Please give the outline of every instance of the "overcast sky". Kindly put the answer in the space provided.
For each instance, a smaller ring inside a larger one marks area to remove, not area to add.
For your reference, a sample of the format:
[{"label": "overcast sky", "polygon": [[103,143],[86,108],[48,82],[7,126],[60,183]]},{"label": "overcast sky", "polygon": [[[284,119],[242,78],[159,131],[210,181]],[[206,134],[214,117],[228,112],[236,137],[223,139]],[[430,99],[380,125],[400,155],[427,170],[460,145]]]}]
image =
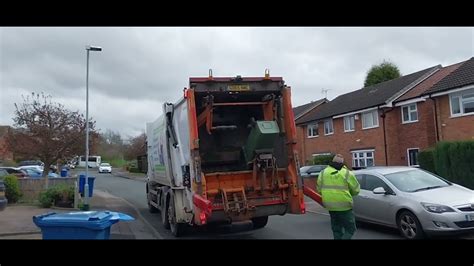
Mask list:
[{"label": "overcast sky", "polygon": [[85,44],[102,46],[104,51],[91,53],[90,61],[89,100],[90,115],[97,121],[97,126],[103,133],[107,128],[120,132],[124,137],[137,135],[144,131],[146,122],[154,121],[161,113],[162,103],[166,101],[174,102],[181,96],[190,76],[207,76],[209,67],[213,69],[214,76],[263,76],[265,68],[269,68],[271,76],[282,76],[288,85],[292,86],[293,107],[324,97],[321,88],[329,89],[327,98],[332,99],[339,95],[362,87],[367,70],[374,64],[389,60],[398,65],[403,75],[439,64],[445,66],[474,57],[474,28],[336,28],[292,28],[228,28],[224,27],[208,28],[156,28],[152,27],[140,28],[42,28],[29,28],[0,28],[0,125],[13,125],[14,102],[21,102],[21,96],[33,92],[44,92],[53,96],[54,101],[62,103],[69,109],[85,112],[85,89],[86,59]]}]

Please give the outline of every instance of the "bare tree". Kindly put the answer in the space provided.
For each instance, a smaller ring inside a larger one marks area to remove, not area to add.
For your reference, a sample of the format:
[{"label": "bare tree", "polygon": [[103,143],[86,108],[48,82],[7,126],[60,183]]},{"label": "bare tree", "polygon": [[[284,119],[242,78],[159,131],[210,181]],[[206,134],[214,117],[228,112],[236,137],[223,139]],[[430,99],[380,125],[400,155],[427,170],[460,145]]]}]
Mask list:
[{"label": "bare tree", "polygon": [[120,133],[107,129],[105,133],[100,134],[99,139],[98,148],[97,146],[98,152],[103,158],[103,159],[110,160],[119,158],[123,159],[124,148],[124,144]]},{"label": "bare tree", "polygon": [[[32,93],[31,95],[23,96],[23,103],[19,105],[15,104],[15,116],[13,119],[17,128],[10,133],[8,139],[9,144],[15,154],[30,159],[36,158],[44,161],[44,170],[43,175],[46,179],[46,187],[48,187],[48,181],[47,177],[50,166],[60,160],[65,160],[84,152],[85,131],[86,123],[84,116],[77,111],[73,112],[65,108],[62,104],[51,101],[51,96],[46,96],[42,93]],[[94,135],[95,121],[90,120],[90,128],[93,136]]]},{"label": "bare tree", "polygon": [[130,139],[130,143],[127,147],[125,153],[125,159],[130,160],[136,159],[138,155],[142,155],[146,153],[146,137],[145,133],[143,133],[138,136]]}]

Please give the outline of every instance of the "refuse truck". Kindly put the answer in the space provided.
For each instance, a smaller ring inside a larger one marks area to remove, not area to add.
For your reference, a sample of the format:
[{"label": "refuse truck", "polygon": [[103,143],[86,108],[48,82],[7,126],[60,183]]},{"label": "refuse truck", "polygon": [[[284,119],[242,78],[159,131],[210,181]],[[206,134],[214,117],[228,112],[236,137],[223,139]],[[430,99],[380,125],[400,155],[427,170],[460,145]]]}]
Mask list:
[{"label": "refuse truck", "polygon": [[213,77],[211,70],[208,77],[194,77],[189,79],[189,87],[183,90],[183,97],[175,103],[163,103],[162,115],[154,121],[146,124],[147,154],[148,166],[146,188],[147,201],[150,212],[160,213],[162,222],[165,228],[170,229],[174,236],[181,236],[188,226],[200,226],[252,221],[254,228],[264,228],[270,215],[305,214],[305,208],[302,179],[299,175],[299,164],[296,148],[296,131],[291,101],[291,88],[286,85],[282,77],[271,77],[266,70],[264,77]]}]

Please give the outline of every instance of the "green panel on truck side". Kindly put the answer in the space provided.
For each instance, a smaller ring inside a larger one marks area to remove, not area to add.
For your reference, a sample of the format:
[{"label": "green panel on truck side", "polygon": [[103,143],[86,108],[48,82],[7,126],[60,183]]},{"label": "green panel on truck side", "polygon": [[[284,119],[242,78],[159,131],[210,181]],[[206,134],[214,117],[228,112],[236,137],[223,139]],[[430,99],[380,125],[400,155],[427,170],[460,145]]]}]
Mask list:
[{"label": "green panel on truck side", "polygon": [[252,128],[248,137],[246,145],[244,147],[244,152],[245,158],[247,162],[253,160],[254,156],[254,151],[259,150],[273,149],[275,141],[276,141],[280,132],[278,125],[276,121],[256,121],[256,124]]}]

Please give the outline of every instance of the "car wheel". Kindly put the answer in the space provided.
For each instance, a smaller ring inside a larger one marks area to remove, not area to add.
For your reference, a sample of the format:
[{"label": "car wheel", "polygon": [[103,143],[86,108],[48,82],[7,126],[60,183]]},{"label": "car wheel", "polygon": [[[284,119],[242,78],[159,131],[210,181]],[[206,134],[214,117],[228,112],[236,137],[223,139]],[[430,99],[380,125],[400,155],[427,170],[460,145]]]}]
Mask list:
[{"label": "car wheel", "polygon": [[420,223],[416,216],[411,212],[409,211],[404,211],[398,215],[397,222],[398,228],[401,233],[405,238],[410,239],[420,239],[424,237],[424,233]]}]

